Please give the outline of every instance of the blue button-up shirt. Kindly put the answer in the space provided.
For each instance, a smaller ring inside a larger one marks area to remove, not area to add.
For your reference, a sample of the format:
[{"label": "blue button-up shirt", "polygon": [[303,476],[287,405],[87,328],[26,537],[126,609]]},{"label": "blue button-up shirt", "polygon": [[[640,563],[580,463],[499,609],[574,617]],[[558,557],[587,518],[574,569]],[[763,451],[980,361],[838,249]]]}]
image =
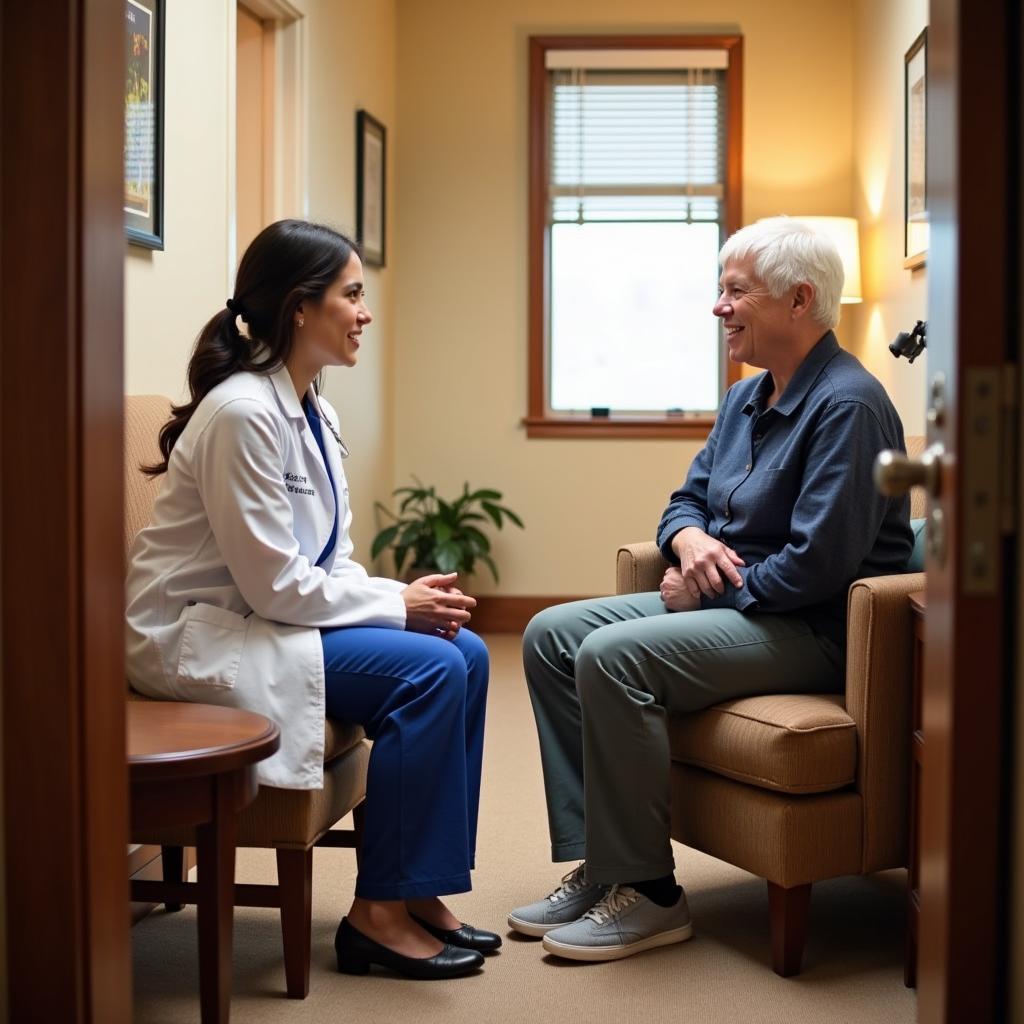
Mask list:
[{"label": "blue button-up shirt", "polygon": [[739,589],[725,580],[725,594],[702,601],[702,607],[731,607],[746,613],[797,613],[817,632],[842,645],[845,641],[847,589],[855,578],[904,572],[913,545],[908,498],[885,498],[876,491],[872,476],[874,457],[884,448],[906,450],[901,422],[881,384],[828,333],[809,352],[773,408],[765,407],[775,385],[769,372],[739,382],[728,390],[705,448],[696,457],[683,485],[673,494],[658,526],[657,543],[668,561],[679,564],[670,543],[679,530],[694,525],[734,549],[747,564],[737,568],[744,585]]}]

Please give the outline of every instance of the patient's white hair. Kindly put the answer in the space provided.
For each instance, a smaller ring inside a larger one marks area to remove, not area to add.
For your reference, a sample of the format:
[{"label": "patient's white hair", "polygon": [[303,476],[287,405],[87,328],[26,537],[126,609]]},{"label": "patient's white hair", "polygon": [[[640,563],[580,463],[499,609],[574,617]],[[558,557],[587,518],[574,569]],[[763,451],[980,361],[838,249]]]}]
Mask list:
[{"label": "patient's white hair", "polygon": [[844,274],[841,258],[835,243],[825,234],[794,218],[779,216],[760,220],[737,231],[722,245],[718,260],[723,267],[727,261],[752,258],[756,275],[776,298],[799,283],[810,283],[815,293],[810,313],[814,321],[827,328],[834,328],[840,321],[840,303]]}]

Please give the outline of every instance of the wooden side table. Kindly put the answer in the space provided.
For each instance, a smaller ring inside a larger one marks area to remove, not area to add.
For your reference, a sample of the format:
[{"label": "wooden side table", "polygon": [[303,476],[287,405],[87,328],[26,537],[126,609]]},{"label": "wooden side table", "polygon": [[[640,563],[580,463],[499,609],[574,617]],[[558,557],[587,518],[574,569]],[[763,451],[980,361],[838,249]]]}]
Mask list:
[{"label": "wooden side table", "polygon": [[926,607],[926,592],[922,590],[908,595],[911,612],[913,635],[912,713],[911,726],[910,809],[908,859],[907,917],[904,978],[906,987],[916,987],[919,917],[920,913],[919,834],[920,796],[924,754],[924,738],[922,728],[922,702],[924,635],[924,618]]},{"label": "wooden side table", "polygon": [[[237,813],[257,795],[255,764],[277,751],[281,739],[277,725],[260,715],[238,709],[180,702],[129,701],[127,707],[127,745],[130,788],[130,835],[134,841],[145,841],[147,830],[180,825],[196,825],[198,884],[197,900],[201,1019],[204,1024],[226,1024],[229,1018]],[[144,900],[157,883],[132,882],[132,898]]]}]

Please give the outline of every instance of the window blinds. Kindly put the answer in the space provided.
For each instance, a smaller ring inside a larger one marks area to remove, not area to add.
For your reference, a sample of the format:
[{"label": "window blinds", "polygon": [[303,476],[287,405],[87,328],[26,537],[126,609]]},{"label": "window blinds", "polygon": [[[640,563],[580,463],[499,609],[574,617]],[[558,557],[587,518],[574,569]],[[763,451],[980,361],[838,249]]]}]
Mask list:
[{"label": "window blinds", "polygon": [[[552,67],[549,222],[629,221],[712,222],[721,220],[725,177],[725,73],[720,66],[627,70],[630,54],[617,54],[615,68]],[[637,53],[638,65],[648,55]]]}]

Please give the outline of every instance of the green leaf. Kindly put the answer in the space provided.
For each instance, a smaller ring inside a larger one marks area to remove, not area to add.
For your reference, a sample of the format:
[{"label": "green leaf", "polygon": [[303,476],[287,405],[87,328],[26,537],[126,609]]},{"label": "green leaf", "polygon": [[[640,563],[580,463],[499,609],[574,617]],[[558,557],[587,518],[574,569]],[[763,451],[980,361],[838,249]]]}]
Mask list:
[{"label": "green leaf", "polygon": [[491,489],[481,489],[473,492],[469,497],[473,500],[499,501],[502,497],[502,492]]},{"label": "green leaf", "polygon": [[443,573],[453,572],[463,567],[463,553],[461,548],[456,544],[450,541],[446,541],[436,546],[434,552],[438,570]]},{"label": "green leaf", "polygon": [[465,537],[476,543],[475,544],[478,552],[489,552],[491,547],[489,539],[480,531],[473,527],[469,526],[464,526],[462,531]]},{"label": "green leaf", "polygon": [[451,539],[453,534],[452,527],[447,523],[439,519],[434,521],[433,526],[433,535],[437,543],[441,544]]},{"label": "green leaf", "polygon": [[371,548],[371,558],[377,558],[383,550],[387,548],[394,540],[398,533],[400,527],[396,524],[380,531],[374,539]]},{"label": "green leaf", "polygon": [[395,571],[396,575],[400,575],[402,571],[407,555],[409,549],[406,547],[395,547],[394,552]]},{"label": "green leaf", "polygon": [[499,506],[501,512],[516,525],[520,528],[524,528],[524,523],[518,515],[506,507],[502,506]]},{"label": "green leaf", "polygon": [[408,548],[418,544],[425,531],[423,522],[412,521],[401,532],[396,546]]},{"label": "green leaf", "polygon": [[493,576],[496,583],[500,581],[498,571],[493,559],[489,554],[481,553],[479,557],[489,568]]},{"label": "green leaf", "polygon": [[498,507],[487,501],[483,501],[482,506],[484,511],[498,529],[501,529],[502,525],[501,515],[498,509]]}]

